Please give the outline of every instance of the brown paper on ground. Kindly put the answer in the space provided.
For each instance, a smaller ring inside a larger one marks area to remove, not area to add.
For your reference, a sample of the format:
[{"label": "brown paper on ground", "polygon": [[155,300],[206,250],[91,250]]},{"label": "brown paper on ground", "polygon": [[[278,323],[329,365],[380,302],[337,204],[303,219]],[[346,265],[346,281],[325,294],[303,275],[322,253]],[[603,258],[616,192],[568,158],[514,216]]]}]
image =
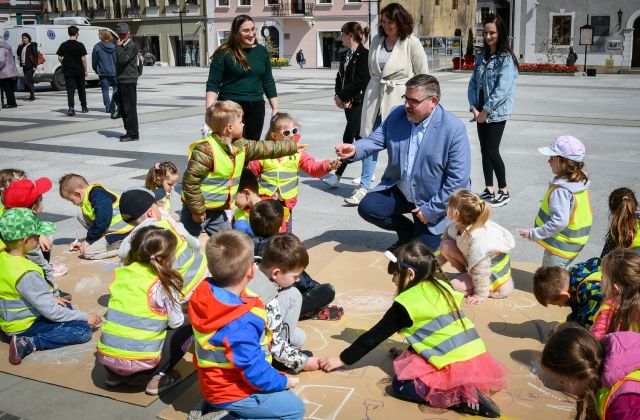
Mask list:
[{"label": "brown paper on ground", "polygon": [[[115,388],[107,388],[104,384],[106,371],[96,360],[96,349],[101,330],[95,330],[91,341],[83,344],[64,347],[53,350],[38,351],[26,357],[20,365],[14,366],[8,362],[8,346],[4,344],[0,345],[0,371],[10,374],[106,397],[146,407],[159,397],[146,395],[143,386],[122,386]],[[72,294],[73,308],[88,312],[93,311],[104,317],[108,300],[109,286],[113,279],[113,270],[118,264],[118,258],[94,261],[79,259],[76,252],[67,251],[68,246],[55,246],[52,253],[52,262],[69,264],[69,271],[65,276],[56,278],[59,289]],[[186,354],[184,359],[176,367],[184,379],[194,372],[191,354]]]},{"label": "brown paper on ground", "polygon": [[[537,266],[532,264],[512,263],[512,271],[517,290],[509,298],[501,300],[491,299],[477,306],[464,304],[463,311],[474,323],[492,356],[503,364],[510,372],[507,389],[491,396],[501,407],[503,418],[533,419],[538,418],[570,418],[575,402],[560,392],[547,387],[540,378],[539,355],[543,346],[542,341],[557,322],[566,318],[567,309],[539,306],[531,292],[531,274]],[[304,348],[313,351],[316,356],[336,355],[379,320],[389,307],[394,296],[394,286],[387,272],[387,260],[382,253],[363,248],[336,254],[335,243],[324,243],[309,250],[311,263],[308,270],[314,279],[322,283],[331,282],[337,291],[335,303],[344,306],[346,315],[339,321],[303,321],[298,325],[307,332],[308,339]],[[391,347],[407,348],[407,344],[401,335],[396,334],[383,343],[355,365],[332,373],[307,372],[297,375],[300,381],[294,391],[306,402],[306,419],[435,419],[462,418],[461,414],[397,400],[385,393],[393,374],[393,364],[388,352]],[[200,392],[196,382],[159,415],[164,419],[184,419],[200,398]]]}]

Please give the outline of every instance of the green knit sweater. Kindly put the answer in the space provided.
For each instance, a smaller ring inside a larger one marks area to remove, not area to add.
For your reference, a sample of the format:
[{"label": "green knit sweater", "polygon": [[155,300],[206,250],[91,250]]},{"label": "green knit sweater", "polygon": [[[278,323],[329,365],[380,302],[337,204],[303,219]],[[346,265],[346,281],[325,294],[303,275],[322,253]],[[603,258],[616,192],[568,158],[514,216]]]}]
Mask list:
[{"label": "green knit sweater", "polygon": [[225,52],[216,51],[213,56],[206,88],[207,92],[218,92],[218,100],[249,101],[259,101],[263,99],[263,93],[269,98],[277,97],[276,86],[272,74],[270,57],[265,47],[259,44],[252,48],[242,49],[250,65],[250,70],[245,70],[240,63],[234,63],[232,56]]}]

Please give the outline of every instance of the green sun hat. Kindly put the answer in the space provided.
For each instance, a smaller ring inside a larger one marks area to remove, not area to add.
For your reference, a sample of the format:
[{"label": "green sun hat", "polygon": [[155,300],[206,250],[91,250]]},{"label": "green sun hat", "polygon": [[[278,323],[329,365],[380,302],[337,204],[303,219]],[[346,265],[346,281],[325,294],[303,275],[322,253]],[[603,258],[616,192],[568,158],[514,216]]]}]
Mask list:
[{"label": "green sun hat", "polygon": [[30,208],[13,208],[5,212],[0,218],[0,236],[5,242],[13,241],[29,237],[35,235],[49,235],[54,233],[56,229],[54,223],[41,221],[33,212]]}]

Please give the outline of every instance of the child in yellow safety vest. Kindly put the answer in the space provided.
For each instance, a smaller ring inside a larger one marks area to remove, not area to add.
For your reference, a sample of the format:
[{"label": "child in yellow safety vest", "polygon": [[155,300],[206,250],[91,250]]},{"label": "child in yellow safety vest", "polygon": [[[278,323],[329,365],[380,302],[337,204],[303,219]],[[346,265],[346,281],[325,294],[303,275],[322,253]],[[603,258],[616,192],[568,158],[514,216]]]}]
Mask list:
[{"label": "child in yellow safety vest", "polygon": [[[313,177],[320,178],[337,169],[340,165],[340,160],[324,160],[319,162],[305,152],[301,152],[284,158],[255,160],[250,162],[249,166],[259,179],[259,194],[265,198],[271,198],[279,200],[291,213],[297,203],[299,176],[300,170]],[[265,138],[265,142],[288,140],[300,141],[300,134],[296,122],[291,115],[284,113],[277,113],[271,120],[270,126]],[[292,219],[291,214],[285,230],[290,234],[292,230]]]},{"label": "child in yellow safety vest", "polygon": [[609,227],[603,249],[600,258],[604,258],[611,250],[618,247],[622,247],[630,249],[640,253],[640,213],[638,210],[638,202],[633,190],[623,187],[612,191],[609,197],[609,209],[610,213],[609,222]]},{"label": "child in yellow safety vest", "polygon": [[585,145],[578,139],[569,135],[563,135],[556,138],[551,146],[537,149],[542,154],[549,157],[548,162],[554,177],[541,202],[539,211],[535,220],[535,227],[531,229],[519,229],[520,236],[524,239],[534,241],[544,248],[544,253],[541,266],[549,266],[556,265],[565,268],[576,258],[588,240],[593,219],[589,191],[590,182],[585,172],[583,172],[585,152]]},{"label": "child in yellow safety vest", "polygon": [[393,348],[395,375],[392,382],[393,395],[398,398],[442,408],[491,417],[498,417],[500,413],[499,407],[485,394],[506,388],[505,376],[508,372],[487,353],[484,344],[472,322],[460,310],[463,294],[452,289],[444,277],[435,257],[422,242],[415,240],[398,247],[392,254],[389,250],[384,254],[390,259],[388,270],[397,289],[397,295],[391,307],[374,327],[361,336],[338,356],[319,358],[319,366],[326,371],[355,363],[399,330],[409,342],[411,348],[403,353]]},{"label": "child in yellow safety vest", "polygon": [[197,237],[204,230],[208,235],[231,228],[226,211],[232,207],[237,193],[241,172],[246,162],[257,159],[273,159],[296,154],[307,146],[297,144],[293,141],[269,142],[259,142],[243,139],[242,107],[231,101],[218,101],[207,109],[205,117],[206,122],[213,132],[210,136],[190,144],[188,152],[188,163],[182,179],[182,199],[183,205],[180,216],[180,220],[191,235]]},{"label": "child in yellow safety vest", "polygon": [[35,351],[54,349],[74,344],[85,343],[91,339],[92,328],[100,324],[102,318],[93,312],[87,313],[72,309],[68,301],[54,295],[53,288],[45,282],[43,272],[39,266],[25,258],[26,253],[34,249],[38,244],[38,236],[54,234],[55,228],[53,223],[41,222],[31,209],[23,208],[13,208],[5,212],[0,218],[0,235],[6,247],[4,251],[0,251],[0,329],[10,337],[9,360],[11,364],[20,364],[25,357]]},{"label": "child in yellow safety vest", "polygon": [[152,191],[161,188],[166,192],[166,196],[157,202],[163,220],[173,216],[171,212],[171,196],[175,186],[179,180],[180,174],[176,165],[168,160],[163,162],[156,162],[149,170],[145,179],[145,188]]},{"label": "child in yellow safety vest", "polygon": [[640,345],[640,334],[633,332],[616,332],[606,335],[601,342],[582,327],[573,323],[567,323],[559,326],[547,340],[542,353],[541,364],[544,370],[563,387],[566,392],[577,398],[575,419],[621,420],[637,420],[640,410],[640,353],[637,349]]},{"label": "child in yellow safety vest", "polygon": [[100,184],[96,183],[90,185],[83,176],[71,173],[63,176],[59,181],[60,187],[59,191],[62,198],[81,208],[78,220],[87,230],[86,238],[72,244],[72,248],[77,250],[83,258],[92,260],[109,258],[117,255],[120,243],[131,231],[133,227],[123,221],[118,209],[119,195],[109,190]]},{"label": "child in yellow safety vest", "polygon": [[180,296],[182,285],[182,276],[170,267],[175,257],[177,238],[170,231],[154,226],[147,226],[137,231],[131,242],[131,249],[125,261],[125,266],[114,269],[114,280],[110,287],[110,297],[98,346],[98,360],[107,370],[106,386],[116,387],[124,383],[135,385],[146,384],[146,394],[156,395],[180,382],[180,374],[172,369],[183,357],[192,340],[191,326],[185,318],[180,305]]},{"label": "child in yellow safety vest", "polygon": [[465,294],[467,303],[477,304],[488,298],[504,298],[511,294],[514,288],[510,267],[510,258],[509,254],[515,246],[513,235],[503,227],[490,220],[490,206],[477,195],[467,190],[459,190],[452,194],[448,202],[447,216],[452,222],[443,233],[443,238],[440,249],[442,257],[449,261],[453,267],[462,274],[451,281],[452,288]]}]

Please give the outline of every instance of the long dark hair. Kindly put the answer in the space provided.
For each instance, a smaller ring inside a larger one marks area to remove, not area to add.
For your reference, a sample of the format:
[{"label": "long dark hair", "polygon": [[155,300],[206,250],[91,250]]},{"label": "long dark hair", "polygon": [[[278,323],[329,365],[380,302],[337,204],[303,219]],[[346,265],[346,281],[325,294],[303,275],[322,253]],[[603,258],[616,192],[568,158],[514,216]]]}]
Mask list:
[{"label": "long dark hair", "polygon": [[638,220],[636,213],[638,210],[638,202],[634,193],[630,188],[622,187],[611,192],[609,199],[610,220],[609,235],[611,240],[615,247],[629,247],[638,233]]},{"label": "long dark hair", "polygon": [[[245,70],[250,70],[251,68],[249,63],[243,51],[242,44],[240,40],[240,26],[248,21],[255,23],[253,19],[248,15],[242,14],[237,16],[236,16],[232,22],[230,33],[227,42],[219,47],[216,51],[227,52],[231,57],[234,63],[240,63]],[[257,39],[255,41],[257,44]]]},{"label": "long dark hair", "polygon": [[638,323],[640,316],[640,255],[626,248],[616,248],[604,257],[601,264],[601,268],[604,286],[604,291],[607,296],[616,295],[614,298],[618,307],[616,309],[608,330],[609,333],[620,331],[632,331]]},{"label": "long dark hair", "polygon": [[[495,23],[498,34],[498,39],[497,43],[496,54],[505,52],[510,55],[517,69],[519,69],[519,64],[515,55],[509,46],[505,25],[502,19],[498,16],[492,13],[490,13],[485,19],[483,23],[483,27],[489,23]],[[490,49],[486,42],[486,40],[483,35],[484,57],[487,62],[491,54]]]}]

